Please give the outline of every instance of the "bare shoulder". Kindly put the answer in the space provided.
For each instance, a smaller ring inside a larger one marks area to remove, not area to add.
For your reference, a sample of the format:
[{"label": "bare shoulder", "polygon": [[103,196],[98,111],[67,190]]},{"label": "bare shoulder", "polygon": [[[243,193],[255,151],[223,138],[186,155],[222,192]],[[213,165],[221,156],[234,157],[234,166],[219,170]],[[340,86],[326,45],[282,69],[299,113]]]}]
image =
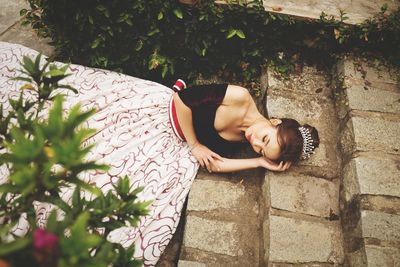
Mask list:
[{"label": "bare shoulder", "polygon": [[234,104],[235,105],[248,103],[251,98],[249,91],[245,88],[240,86],[234,85],[228,85],[224,101],[226,104],[230,105]]}]

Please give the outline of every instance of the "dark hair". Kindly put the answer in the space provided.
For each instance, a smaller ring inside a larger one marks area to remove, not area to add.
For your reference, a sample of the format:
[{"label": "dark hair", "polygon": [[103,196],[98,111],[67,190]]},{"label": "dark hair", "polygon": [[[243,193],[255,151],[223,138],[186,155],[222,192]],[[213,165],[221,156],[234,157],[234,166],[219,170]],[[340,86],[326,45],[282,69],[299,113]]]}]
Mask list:
[{"label": "dark hair", "polygon": [[313,144],[314,148],[318,147],[320,142],[318,132],[315,128],[307,124],[301,126],[295,119],[281,119],[282,123],[277,126],[278,132],[277,131],[278,138],[278,142],[280,146],[281,150],[281,154],[278,161],[289,161],[295,163],[297,163],[301,158],[303,146],[303,139],[298,127],[302,126],[309,129],[313,140]]}]

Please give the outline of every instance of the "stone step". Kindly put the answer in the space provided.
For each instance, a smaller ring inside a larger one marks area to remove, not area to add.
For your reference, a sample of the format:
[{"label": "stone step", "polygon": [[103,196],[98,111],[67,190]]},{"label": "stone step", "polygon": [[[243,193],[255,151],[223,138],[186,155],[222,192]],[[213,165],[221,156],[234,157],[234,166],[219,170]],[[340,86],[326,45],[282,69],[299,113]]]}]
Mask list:
[{"label": "stone step", "polygon": [[287,118],[294,118],[302,124],[309,124],[317,128],[320,138],[320,146],[311,158],[300,162],[298,166],[283,173],[267,172],[262,188],[263,194],[267,196],[265,205],[267,209],[263,227],[264,235],[264,247],[265,251],[264,260],[270,266],[332,266],[342,264],[344,259],[339,211],[339,166],[337,146],[337,132],[339,128],[334,104],[331,98],[332,93],[330,78],[327,74],[311,66],[305,66],[301,72],[292,74],[286,79],[277,79],[273,72],[268,72],[267,110],[270,117]]},{"label": "stone step", "polygon": [[389,267],[396,266],[394,267],[400,266],[400,248],[393,248],[387,247],[373,246],[369,245],[365,247],[367,261],[369,266]]},{"label": "stone step", "polygon": [[28,5],[26,1],[22,0],[5,1],[3,0],[1,4],[0,13],[0,36],[9,28],[21,19],[20,15],[20,10],[23,8],[28,8]]},{"label": "stone step", "polygon": [[360,221],[362,233],[362,238],[372,238],[396,244],[400,244],[400,215],[383,213],[384,212],[380,212],[365,210],[361,211],[361,219]]},{"label": "stone step", "polygon": [[289,172],[281,173],[271,173],[266,174],[266,181],[264,185],[269,188],[270,200],[270,206],[276,209],[283,210],[320,217],[338,219],[339,211],[339,181],[334,182],[311,176],[294,174]]},{"label": "stone step", "polygon": [[180,264],[199,264],[199,266],[242,266],[247,263],[253,266],[259,266],[260,252],[260,243],[262,240],[261,229],[259,223],[259,205],[258,201],[260,189],[257,189],[255,185],[248,181],[234,182],[224,178],[217,175],[200,172],[193,184],[189,194],[186,221],[180,258]]},{"label": "stone step", "polygon": [[325,223],[309,221],[299,219],[270,215],[268,223],[270,239],[269,246],[269,262],[275,262],[298,263],[310,262],[331,263],[341,264],[344,259],[340,226],[340,222],[329,222]]},{"label": "stone step", "polygon": [[380,195],[399,197],[400,199],[400,182],[399,163],[393,158],[385,158],[368,154],[351,159],[344,167],[343,176],[343,186],[345,201],[349,202],[358,195],[375,195],[382,196]]},{"label": "stone step", "polygon": [[350,157],[357,151],[374,151],[400,155],[400,137],[399,133],[400,125],[400,118],[384,117],[383,116],[377,117],[370,116],[366,117],[355,116],[348,120],[341,134],[340,141],[341,149],[345,156]]},{"label": "stone step", "polygon": [[224,181],[200,179],[196,179],[191,188],[188,201],[188,211],[194,211],[212,213],[237,213],[240,217],[245,215],[255,217],[258,213],[258,208],[257,199],[246,190],[245,186],[239,183],[238,184]]},{"label": "stone step", "polygon": [[54,52],[54,48],[48,44],[51,40],[48,38],[44,39],[40,39],[37,35],[35,31],[29,26],[25,27],[21,26],[21,18],[19,14],[21,9],[30,7],[29,6],[26,0],[2,0],[0,6],[0,41],[8,42],[21,44],[36,50],[48,56],[52,55]]},{"label": "stone step", "polygon": [[337,137],[336,133],[338,124],[335,115],[335,108],[333,102],[328,96],[332,94],[329,84],[329,78],[326,73],[318,71],[313,68],[308,66],[303,68],[303,72],[297,74],[293,74],[287,79],[278,80],[273,74],[268,74],[267,107],[269,117],[282,118],[294,118],[301,124],[310,124],[318,129],[320,140],[320,147],[315,151],[315,155],[306,160],[300,162],[301,170],[308,172],[312,172],[317,175],[330,179],[338,178],[339,172],[339,167],[337,159],[336,141]]},{"label": "stone step", "polygon": [[346,250],[348,265],[353,266],[400,266],[400,217],[399,213],[400,193],[400,171],[398,163],[400,159],[400,138],[398,133],[400,128],[400,119],[399,68],[374,60],[369,60],[351,57],[347,57],[338,63],[338,76],[341,83],[342,91],[339,91],[338,105],[339,117],[343,126],[340,139],[340,145],[344,158],[342,197],[344,237],[346,241]]},{"label": "stone step", "polygon": [[179,260],[178,265],[178,267],[206,267],[206,264],[195,262],[191,261]]}]

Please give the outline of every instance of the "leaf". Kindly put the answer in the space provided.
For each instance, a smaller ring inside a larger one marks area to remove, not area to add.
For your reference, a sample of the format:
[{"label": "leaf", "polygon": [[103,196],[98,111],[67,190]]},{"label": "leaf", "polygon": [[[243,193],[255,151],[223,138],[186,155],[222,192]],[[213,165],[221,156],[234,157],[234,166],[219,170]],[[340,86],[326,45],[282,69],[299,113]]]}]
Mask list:
[{"label": "leaf", "polygon": [[26,9],[21,9],[20,12],[20,16],[23,16],[27,14],[28,10]]},{"label": "leaf", "polygon": [[245,35],[242,30],[236,30],[236,34],[239,38],[244,39],[245,39]]},{"label": "leaf", "polygon": [[183,14],[181,10],[179,9],[174,9],[173,12],[176,17],[180,19],[183,19]]},{"label": "leaf", "polygon": [[162,68],[162,78],[166,78],[165,77],[168,71],[168,67],[165,63]]},{"label": "leaf", "polygon": [[72,91],[76,94],[78,94],[78,90],[73,87],[69,85],[59,85],[58,88],[63,88],[68,89]]},{"label": "leaf", "polygon": [[71,236],[74,235],[78,237],[80,236],[83,237],[87,235],[86,230],[87,223],[89,218],[89,214],[88,212],[84,212],[80,214],[71,228]]},{"label": "leaf", "polygon": [[49,232],[54,233],[56,233],[58,228],[57,214],[57,210],[55,209],[53,209],[50,214],[47,221],[46,228]]},{"label": "leaf", "polygon": [[59,69],[53,69],[49,71],[44,73],[43,75],[45,76],[49,76],[51,77],[56,76],[60,76],[64,75],[65,71],[63,71]]},{"label": "leaf", "polygon": [[25,56],[23,58],[23,66],[27,72],[31,75],[35,73],[34,64],[34,63],[29,57]]},{"label": "leaf", "polygon": [[97,48],[101,41],[101,38],[97,38],[92,42],[91,47],[92,49]]},{"label": "leaf", "polygon": [[159,12],[158,16],[157,17],[158,20],[162,20],[164,16],[162,12]]},{"label": "leaf", "polygon": [[140,51],[143,46],[143,41],[142,40],[138,40],[136,44],[135,50],[138,51]]},{"label": "leaf", "polygon": [[24,238],[20,238],[10,243],[4,244],[3,242],[0,246],[0,256],[5,256],[12,253],[23,249],[29,245],[31,241],[29,238],[25,237]]},{"label": "leaf", "polygon": [[62,106],[63,100],[62,96],[58,95],[55,99],[53,106],[49,113],[48,124],[48,129],[54,134],[58,134],[58,135],[62,134],[63,130],[63,125],[62,121],[63,111],[62,112],[63,107]]},{"label": "leaf", "polygon": [[381,8],[382,13],[383,12],[386,12],[388,8],[388,4],[386,3],[384,3]]},{"label": "leaf", "polygon": [[133,23],[131,19],[129,18],[128,17],[125,21],[127,25],[128,24],[129,26],[133,26]]},{"label": "leaf", "polygon": [[124,177],[120,179],[116,185],[113,184],[113,186],[116,190],[119,195],[127,195],[129,193],[130,189],[130,183],[129,178],[128,176],[124,176]]},{"label": "leaf", "polygon": [[23,77],[17,77],[10,79],[13,80],[17,81],[18,80],[28,82],[32,82],[32,79],[31,78]]},{"label": "leaf", "polygon": [[155,34],[160,32],[161,31],[157,28],[154,29],[147,34],[148,36],[152,36],[155,35]]},{"label": "leaf", "polygon": [[35,59],[34,66],[36,70],[39,70],[40,68],[40,63],[42,55],[40,52]]},{"label": "leaf", "polygon": [[234,29],[230,29],[228,32],[227,37],[226,35],[226,39],[230,39],[231,38],[235,35],[236,35],[236,30]]},{"label": "leaf", "polygon": [[102,192],[99,188],[94,185],[91,185],[83,181],[78,179],[74,179],[73,182],[74,182],[79,186],[85,190],[97,196],[99,196],[103,193]]}]

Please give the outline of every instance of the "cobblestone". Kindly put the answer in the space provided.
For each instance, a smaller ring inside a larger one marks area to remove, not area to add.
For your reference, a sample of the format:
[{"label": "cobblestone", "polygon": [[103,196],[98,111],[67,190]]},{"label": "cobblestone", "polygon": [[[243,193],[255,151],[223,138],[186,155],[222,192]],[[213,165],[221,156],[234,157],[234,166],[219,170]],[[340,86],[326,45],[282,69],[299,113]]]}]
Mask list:
[{"label": "cobblestone", "polygon": [[339,229],[332,225],[306,221],[290,218],[274,216],[270,216],[270,241],[269,260],[273,262],[289,262],[293,263],[310,262],[332,262],[341,263],[343,260],[343,254],[341,244],[341,240],[338,240],[335,234]]},{"label": "cobblestone", "polygon": [[238,225],[234,223],[211,220],[201,218],[189,215],[187,219],[183,242],[184,246],[212,252],[219,253],[231,256],[237,256],[239,249],[239,240],[237,239]]},{"label": "cobblestone", "polygon": [[388,112],[400,114],[400,92],[383,91],[375,88],[368,88],[364,86],[358,85],[354,85],[346,89],[347,93],[348,103],[348,108],[367,111]]},{"label": "cobblestone", "polygon": [[190,191],[189,195],[188,206],[188,210],[199,211],[211,211],[217,209],[222,209],[239,210],[242,204],[241,201],[245,201],[245,192],[244,187],[239,184],[234,184],[229,182],[208,180],[198,180],[196,179],[193,184]]},{"label": "cobblestone", "polygon": [[178,267],[206,267],[206,264],[197,262],[181,260],[179,260],[178,265]]},{"label": "cobblestone", "polygon": [[396,267],[400,266],[400,249],[387,247],[370,246],[366,246],[365,248],[368,266],[375,267]]},{"label": "cobblestone", "polygon": [[20,20],[20,16],[19,13],[21,9],[28,6],[26,2],[27,1],[21,0],[5,1],[3,0],[1,5],[0,12],[0,34],[4,32],[19,20]]},{"label": "cobblestone", "polygon": [[328,217],[333,214],[338,214],[339,185],[329,181],[311,176],[299,175],[295,175],[288,173],[282,173],[278,174],[270,173],[268,175],[270,182],[271,206],[278,209],[324,217]]},{"label": "cobblestone", "polygon": [[366,157],[358,157],[351,160],[344,168],[343,181],[345,192],[346,192],[345,197],[348,202],[355,194],[362,194],[383,195],[400,197],[400,172],[398,162],[390,159]]},{"label": "cobblestone", "polygon": [[5,41],[7,42],[21,44],[40,52],[47,56],[51,56],[54,52],[54,48],[48,44],[51,40],[49,38],[39,39],[35,31],[29,27],[23,27],[19,22],[17,24],[10,28],[7,32],[0,36],[0,41]]},{"label": "cobblestone", "polygon": [[381,240],[389,241],[394,242],[400,242],[400,215],[389,214],[380,212],[370,211],[365,210],[361,212],[361,219],[362,237],[375,238]]},{"label": "cobblestone", "polygon": [[396,88],[398,88],[398,78],[400,74],[399,69],[392,66],[389,67],[385,62],[377,61],[367,60],[360,58],[345,57],[338,64],[338,74],[342,76],[345,88],[350,88],[354,86],[370,87],[374,87],[381,90],[391,91],[396,91]]},{"label": "cobblestone", "polygon": [[341,138],[341,144],[343,152],[349,156],[356,151],[378,151],[396,154],[400,154],[400,137],[399,132],[400,122],[379,118],[371,117],[367,118],[357,117],[352,117],[347,123]]}]

